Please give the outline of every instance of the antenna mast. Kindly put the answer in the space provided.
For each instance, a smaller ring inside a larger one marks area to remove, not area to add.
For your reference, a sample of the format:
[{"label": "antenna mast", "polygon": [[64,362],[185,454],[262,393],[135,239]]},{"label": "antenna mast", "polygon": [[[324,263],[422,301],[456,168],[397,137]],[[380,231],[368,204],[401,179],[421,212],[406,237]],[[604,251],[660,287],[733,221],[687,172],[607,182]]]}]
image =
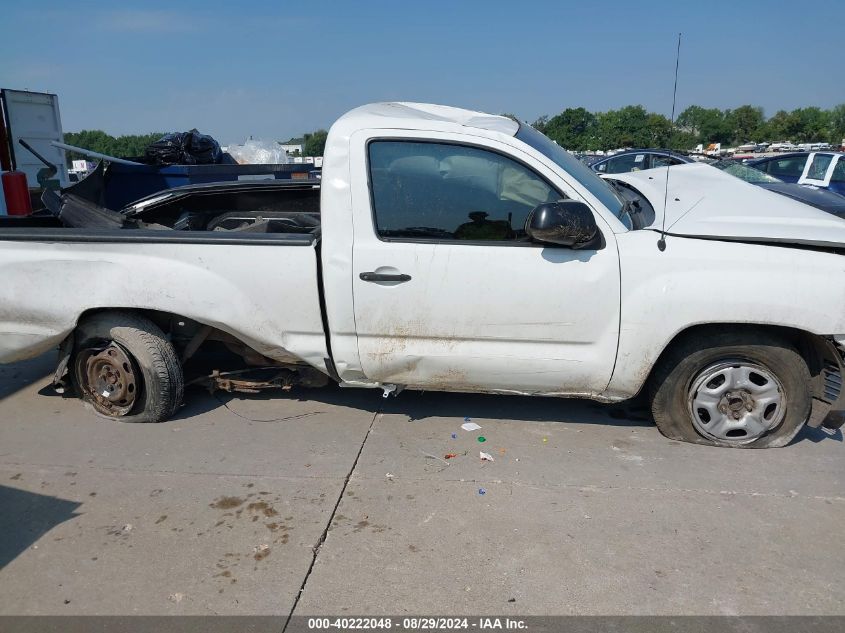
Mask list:
[{"label": "antenna mast", "polygon": [[[660,238],[657,243],[658,249],[662,252],[666,249],[665,231],[668,197],[669,174],[670,160],[667,163],[667,171],[664,195],[664,206]],[[680,48],[681,44],[681,33],[678,33],[678,38],[676,56],[676,64],[674,81],[672,110],[670,124],[670,136],[674,127],[674,121],[675,113],[678,75]]]}]

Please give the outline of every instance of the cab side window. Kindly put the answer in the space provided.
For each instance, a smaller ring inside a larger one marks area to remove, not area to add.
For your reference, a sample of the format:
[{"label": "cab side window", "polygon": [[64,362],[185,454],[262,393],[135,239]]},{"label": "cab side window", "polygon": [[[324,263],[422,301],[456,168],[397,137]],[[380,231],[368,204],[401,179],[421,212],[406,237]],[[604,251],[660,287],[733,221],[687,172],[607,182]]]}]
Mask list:
[{"label": "cab side window", "polygon": [[539,204],[561,200],[563,196],[540,176],[520,163],[497,153],[468,146],[414,141],[372,141],[368,149],[372,197],[376,230],[384,238],[434,239],[448,241],[526,241],[524,226],[528,214]]}]

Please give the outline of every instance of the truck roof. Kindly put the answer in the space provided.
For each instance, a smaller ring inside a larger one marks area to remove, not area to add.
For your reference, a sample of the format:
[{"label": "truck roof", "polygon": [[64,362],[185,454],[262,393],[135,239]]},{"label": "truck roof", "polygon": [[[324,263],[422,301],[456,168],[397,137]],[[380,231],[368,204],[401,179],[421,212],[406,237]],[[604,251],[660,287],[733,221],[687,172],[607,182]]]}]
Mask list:
[{"label": "truck roof", "polygon": [[510,136],[516,135],[520,124],[507,117],[459,108],[434,104],[405,102],[384,102],[364,105],[348,112],[338,119],[332,127],[345,130],[383,128],[432,130],[447,127],[470,127],[504,134]]}]

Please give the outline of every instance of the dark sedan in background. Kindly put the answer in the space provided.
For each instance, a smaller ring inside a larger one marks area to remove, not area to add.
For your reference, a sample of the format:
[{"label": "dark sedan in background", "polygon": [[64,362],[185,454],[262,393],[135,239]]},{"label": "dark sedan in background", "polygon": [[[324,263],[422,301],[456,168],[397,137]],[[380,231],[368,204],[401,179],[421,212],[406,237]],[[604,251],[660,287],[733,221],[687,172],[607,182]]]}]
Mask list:
[{"label": "dark sedan in background", "polygon": [[690,157],[664,149],[643,149],[641,150],[630,150],[618,153],[611,156],[599,158],[590,162],[589,167],[600,174],[626,173],[634,171],[679,164],[694,162]]},{"label": "dark sedan in background", "polygon": [[837,152],[794,152],[782,155],[750,160],[746,164],[788,183],[795,183],[811,185],[832,190],[845,196],[845,154]]},{"label": "dark sedan in background", "polygon": [[710,164],[713,166],[750,183],[810,205],[838,216],[845,218],[845,197],[831,190],[783,181],[746,164],[737,161],[723,160]]}]

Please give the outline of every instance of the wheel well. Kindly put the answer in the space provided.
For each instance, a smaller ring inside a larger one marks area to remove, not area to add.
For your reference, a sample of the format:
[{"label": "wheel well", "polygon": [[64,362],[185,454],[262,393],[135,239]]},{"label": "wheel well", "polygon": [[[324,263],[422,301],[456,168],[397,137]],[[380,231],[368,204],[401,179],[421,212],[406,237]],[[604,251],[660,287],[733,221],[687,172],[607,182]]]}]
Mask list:
[{"label": "wheel well", "polygon": [[[90,309],[79,315],[76,325],[93,315],[108,312],[130,313],[144,317],[160,328],[177,354],[178,360],[184,368],[197,361],[192,370],[196,378],[191,384],[203,384],[211,388],[249,392],[269,388],[288,388],[295,384],[310,387],[321,387],[328,384],[328,374],[321,369],[312,367],[301,359],[281,349],[270,358],[235,336],[221,329],[178,314],[150,309],[110,307]],[[69,358],[74,338],[72,333],[66,340],[64,357]],[[208,354],[196,354],[201,349]]]},{"label": "wheel well", "polygon": [[759,333],[764,332],[780,338],[793,345],[806,362],[812,378],[813,394],[816,397],[820,396],[824,389],[822,373],[826,360],[831,354],[831,347],[829,342],[822,336],[795,328],[765,324],[733,323],[718,323],[694,325],[679,332],[665,347],[652,367],[646,380],[641,388],[641,392],[650,385],[655,371],[661,364],[674,347],[690,337],[705,337],[711,334],[719,333],[729,329],[734,332],[750,332]]},{"label": "wheel well", "polygon": [[201,345],[207,340],[223,341],[229,343],[237,354],[254,360],[259,364],[274,364],[271,360],[263,356],[235,337],[217,328],[209,326],[190,318],[174,313],[150,309],[110,306],[101,308],[92,308],[79,315],[77,323],[94,314],[112,311],[128,312],[144,316],[155,324],[170,338],[171,342],[181,353],[191,340],[199,334],[196,344]]},{"label": "wheel well", "polygon": [[165,333],[169,332],[173,323],[198,323],[193,320],[178,314],[157,310],[132,307],[109,306],[105,307],[91,308],[81,313],[77,320],[77,325],[82,321],[94,314],[113,311],[128,312],[144,316],[160,327]]}]

